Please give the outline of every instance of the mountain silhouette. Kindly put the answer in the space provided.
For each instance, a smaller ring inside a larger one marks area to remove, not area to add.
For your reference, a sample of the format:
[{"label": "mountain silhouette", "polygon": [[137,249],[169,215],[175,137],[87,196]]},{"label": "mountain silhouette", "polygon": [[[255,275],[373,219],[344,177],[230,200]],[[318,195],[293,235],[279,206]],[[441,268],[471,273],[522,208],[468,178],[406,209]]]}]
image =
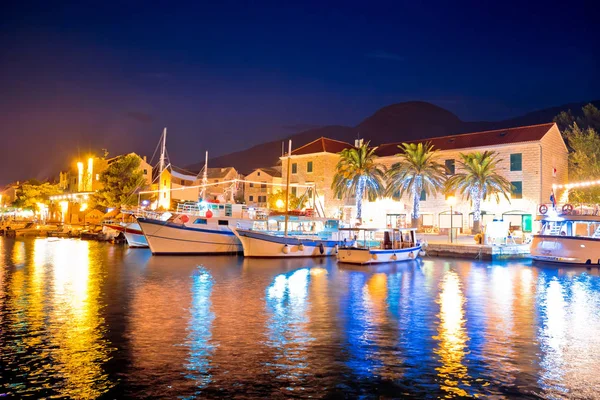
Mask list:
[{"label": "mountain silhouette", "polygon": [[[380,109],[354,127],[335,125],[321,127],[300,132],[274,141],[257,144],[245,150],[217,157],[209,160],[209,167],[221,167],[234,166],[240,173],[247,174],[256,168],[276,165],[282,153],[282,142],[285,142],[285,148],[287,152],[287,142],[290,138],[295,149],[321,137],[325,137],[352,143],[358,138],[362,138],[374,145],[430,138],[448,135],[523,126],[552,122],[553,118],[562,111],[571,110],[575,116],[581,115],[581,108],[590,102],[574,103],[538,110],[510,119],[499,121],[463,121],[450,111],[430,103],[421,101],[411,101],[389,105]],[[186,168],[192,170],[200,170],[204,164],[203,160]],[[600,108],[600,100],[591,102]]]}]

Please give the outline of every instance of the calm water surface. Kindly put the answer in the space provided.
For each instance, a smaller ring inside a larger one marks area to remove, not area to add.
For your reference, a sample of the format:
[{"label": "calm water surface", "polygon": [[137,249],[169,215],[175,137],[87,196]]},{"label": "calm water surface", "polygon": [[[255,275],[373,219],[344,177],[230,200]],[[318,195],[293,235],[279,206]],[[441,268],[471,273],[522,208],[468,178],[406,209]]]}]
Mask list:
[{"label": "calm water surface", "polygon": [[250,398],[392,398],[397,397],[600,398],[600,279],[598,269],[541,268],[521,263],[497,263],[462,260],[427,259],[402,265],[365,268],[338,266],[334,260],[269,260],[232,257],[152,257],[149,251],[76,240],[58,239],[16,240],[0,238],[0,398],[200,398],[223,397]]}]

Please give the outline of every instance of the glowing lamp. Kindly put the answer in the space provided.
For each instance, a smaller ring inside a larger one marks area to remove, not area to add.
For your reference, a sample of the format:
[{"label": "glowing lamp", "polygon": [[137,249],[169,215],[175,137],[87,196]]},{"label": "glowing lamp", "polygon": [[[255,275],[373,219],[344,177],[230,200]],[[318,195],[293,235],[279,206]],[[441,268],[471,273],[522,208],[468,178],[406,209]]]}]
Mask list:
[{"label": "glowing lamp", "polygon": [[278,199],[276,202],[276,207],[279,208],[283,208],[285,204],[283,200],[282,199]]},{"label": "glowing lamp", "polygon": [[88,205],[87,203],[82,203],[84,204],[81,204],[80,208],[80,212],[85,211],[87,209]]},{"label": "glowing lamp", "polygon": [[456,197],[454,196],[449,196],[446,200],[446,201],[450,206],[454,206],[456,203]]}]

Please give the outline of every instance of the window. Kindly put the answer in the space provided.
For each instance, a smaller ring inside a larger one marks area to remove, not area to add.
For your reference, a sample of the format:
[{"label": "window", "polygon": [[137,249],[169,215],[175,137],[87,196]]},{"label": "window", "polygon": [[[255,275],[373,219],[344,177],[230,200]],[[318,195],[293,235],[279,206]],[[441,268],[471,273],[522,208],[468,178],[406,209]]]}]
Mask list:
[{"label": "window", "polygon": [[163,193],[163,198],[166,198],[166,194],[168,193],[164,192]]},{"label": "window", "polygon": [[164,180],[164,182],[163,186],[167,186],[167,180]]},{"label": "window", "polygon": [[257,176],[260,176],[260,172],[257,172]]},{"label": "window", "polygon": [[147,175],[148,171],[147,173],[147,169],[144,169],[143,172],[144,175]]},{"label": "window", "polygon": [[253,200],[253,196],[251,196],[253,195],[249,196],[249,201],[252,202]]},{"label": "window", "polygon": [[312,173],[313,171],[313,163],[314,162],[311,161],[307,162],[307,171],[308,173]]},{"label": "window", "polygon": [[96,174],[96,181],[99,181],[100,177],[100,175],[98,174]]},{"label": "window", "polygon": [[510,171],[522,171],[522,155],[521,153],[517,153],[515,154],[511,154],[510,157]]},{"label": "window", "polygon": [[522,181],[513,181],[515,182],[511,182],[512,186],[512,196],[510,196],[514,199],[522,199]]},{"label": "window", "polygon": [[445,160],[446,174],[447,175],[454,175],[455,173],[455,160],[453,159],[449,160]]},{"label": "window", "polygon": [[261,203],[266,203],[266,196],[258,196],[258,202]]},{"label": "window", "polygon": [[291,189],[291,193],[293,196],[297,196],[297,189],[296,187],[292,187]]},{"label": "window", "polygon": [[297,163],[292,163],[292,169],[291,173],[293,174],[297,174]]},{"label": "window", "polygon": [[198,224],[205,225],[207,224],[207,220],[203,218],[199,218],[194,221],[194,224]]},{"label": "window", "polygon": [[228,226],[228,221],[226,220],[218,220],[218,225],[223,226]]},{"label": "window", "polygon": [[265,183],[261,183],[261,192],[266,192],[267,188],[267,184]]},{"label": "window", "polygon": [[254,186],[253,182],[252,184],[251,182],[249,185],[250,188],[253,188]]},{"label": "window", "polygon": [[423,189],[420,196],[420,201],[426,201],[426,193]]}]

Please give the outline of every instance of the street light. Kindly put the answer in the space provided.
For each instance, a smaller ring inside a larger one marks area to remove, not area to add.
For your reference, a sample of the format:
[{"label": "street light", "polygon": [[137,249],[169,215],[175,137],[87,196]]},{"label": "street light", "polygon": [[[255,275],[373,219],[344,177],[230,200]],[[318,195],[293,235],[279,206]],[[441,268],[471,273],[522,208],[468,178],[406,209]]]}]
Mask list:
[{"label": "street light", "polygon": [[451,221],[450,234],[450,243],[453,243],[453,207],[456,203],[456,199],[455,196],[448,196],[448,198],[446,200],[447,202],[450,206],[450,215]]}]

